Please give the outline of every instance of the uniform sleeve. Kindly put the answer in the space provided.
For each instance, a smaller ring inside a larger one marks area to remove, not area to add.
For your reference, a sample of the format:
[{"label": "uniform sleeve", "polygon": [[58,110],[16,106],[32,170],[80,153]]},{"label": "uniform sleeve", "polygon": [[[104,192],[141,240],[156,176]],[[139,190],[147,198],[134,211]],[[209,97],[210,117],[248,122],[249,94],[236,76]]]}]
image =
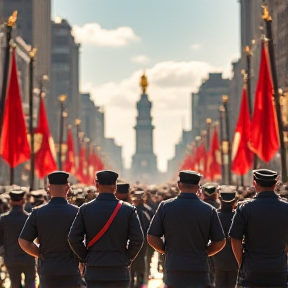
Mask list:
[{"label": "uniform sleeve", "polygon": [[4,233],[3,220],[1,216],[0,221],[0,246],[3,246],[4,244]]},{"label": "uniform sleeve", "polygon": [[150,235],[158,237],[162,237],[164,234],[163,217],[163,201],[159,206],[150,224],[147,234]]},{"label": "uniform sleeve", "polygon": [[35,211],[34,209],[27,219],[21,232],[19,238],[23,239],[27,241],[32,242],[38,237],[38,233],[36,225],[36,218],[37,208]]},{"label": "uniform sleeve", "polygon": [[84,243],[85,236],[86,234],[86,230],[83,217],[83,207],[80,207],[76,216],[76,217],[73,222],[68,235],[68,241],[74,253],[77,255],[81,262],[85,262],[87,254],[87,249]]},{"label": "uniform sleeve", "polygon": [[129,224],[128,238],[129,240],[128,249],[128,253],[131,260],[132,260],[136,257],[142,246],[144,241],[144,235],[141,226],[139,218],[137,214],[137,211],[134,207],[130,217]]},{"label": "uniform sleeve", "polygon": [[218,215],[216,209],[212,209],[211,222],[210,229],[209,234],[210,232],[210,240],[213,242],[217,242],[222,240],[225,238],[225,234],[224,234],[222,226]]},{"label": "uniform sleeve", "polygon": [[235,214],[232,220],[232,223],[229,232],[229,236],[234,239],[242,240],[244,235],[245,228],[245,224],[243,216],[243,212],[241,208],[241,206],[238,206]]}]

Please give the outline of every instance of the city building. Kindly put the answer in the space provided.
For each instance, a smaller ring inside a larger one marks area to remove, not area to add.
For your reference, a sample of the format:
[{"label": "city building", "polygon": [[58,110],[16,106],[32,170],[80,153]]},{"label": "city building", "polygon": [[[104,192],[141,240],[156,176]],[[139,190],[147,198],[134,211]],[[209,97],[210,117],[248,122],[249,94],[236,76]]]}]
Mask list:
[{"label": "city building", "polygon": [[267,3],[272,19],[273,38],[275,50],[275,55],[276,65],[278,80],[278,85],[284,92],[288,92],[288,48],[287,50],[288,44],[288,2],[284,0],[268,0]]},{"label": "city building", "polygon": [[158,173],[157,164],[157,160],[156,156],[153,151],[153,133],[154,127],[152,123],[152,119],[151,112],[152,104],[149,100],[146,92],[148,85],[147,76],[146,78],[145,74],[141,77],[141,81],[140,85],[142,89],[142,93],[141,98],[137,103],[138,116],[137,117],[137,123],[135,127],[136,135],[136,151],[133,157],[132,161],[131,176],[134,181],[138,181],[142,183],[152,183],[152,181],[157,181]]},{"label": "city building", "polygon": [[69,113],[66,122],[68,124],[74,124],[76,118],[80,118],[81,109],[81,105],[79,89],[79,49],[80,45],[76,43],[71,32],[72,29],[66,19],[58,19],[52,22],[51,66],[50,89],[50,95],[47,99],[48,116],[51,132],[56,144],[59,138],[60,106],[58,99],[59,95],[65,94],[67,98],[64,104],[65,110]]},{"label": "city building", "polygon": [[[213,121],[211,122],[219,121],[219,107],[222,102],[222,95],[230,95],[230,80],[222,78],[222,73],[209,73],[208,79],[204,80],[201,85],[197,94],[198,100],[197,106],[193,108],[192,116],[195,112],[198,120],[196,123],[192,124],[192,130],[195,129],[201,133],[202,130],[206,130],[206,119],[209,118]],[[194,93],[191,97],[196,97]]]},{"label": "city building", "polygon": [[104,141],[104,132],[105,128],[104,117],[104,113],[100,106],[96,106],[89,93],[82,93],[81,96],[81,128],[82,130],[85,134],[92,142],[101,147],[103,147]]},{"label": "city building", "polygon": [[42,79],[43,75],[50,76],[51,50],[51,0],[28,0],[22,1],[0,0],[0,19],[4,19],[6,20],[12,15],[14,11],[18,11],[18,17],[16,25],[16,34],[22,38],[25,42],[33,47],[37,48],[37,56],[35,66],[35,87],[38,83],[36,81]]}]

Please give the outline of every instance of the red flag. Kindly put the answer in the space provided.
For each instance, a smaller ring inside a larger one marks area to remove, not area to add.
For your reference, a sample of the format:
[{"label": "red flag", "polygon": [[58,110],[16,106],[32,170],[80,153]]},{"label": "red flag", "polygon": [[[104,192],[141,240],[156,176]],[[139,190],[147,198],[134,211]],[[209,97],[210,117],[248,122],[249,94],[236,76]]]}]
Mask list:
[{"label": "red flag", "polygon": [[57,170],[57,165],[55,159],[55,147],[53,139],[51,135],[47,118],[45,106],[43,98],[41,96],[40,103],[40,109],[39,113],[38,126],[35,130],[34,134],[36,146],[35,144],[35,167],[39,178],[42,179],[48,174],[56,170]]},{"label": "red flag", "polygon": [[221,179],[221,154],[219,142],[218,132],[217,128],[215,128],[211,144],[210,150],[208,155],[207,166],[207,170],[212,181],[216,180],[217,179]]},{"label": "red flag", "polygon": [[18,74],[17,70],[15,49],[13,49],[12,58],[10,77],[8,87],[3,122],[1,140],[1,154],[3,158],[8,164],[12,168],[14,168],[21,163],[27,161],[30,157],[30,149],[28,141],[24,115],[23,111],[19,85],[18,78]]},{"label": "red flag", "polygon": [[251,125],[250,120],[250,116],[248,103],[248,99],[247,90],[244,86],[243,90],[239,116],[238,121],[236,126],[234,140],[232,150],[232,170],[235,174],[239,175],[243,175],[249,172],[251,168],[253,161],[253,154],[249,148],[249,141],[250,127]]},{"label": "red flag", "polygon": [[187,155],[182,164],[180,170],[195,170],[195,158],[196,150],[195,145],[193,142],[191,145],[191,150],[189,155]]},{"label": "red flag", "polygon": [[196,151],[195,162],[195,170],[200,173],[205,177],[207,177],[207,155],[205,146],[203,140],[202,142],[199,146]]},{"label": "red flag", "polygon": [[77,168],[76,177],[81,183],[85,184],[86,180],[86,163],[85,165],[86,157],[86,150],[82,142],[81,145],[82,146],[80,151],[78,167]]},{"label": "red flag", "polygon": [[63,170],[69,173],[74,174],[75,172],[75,163],[74,146],[73,137],[71,128],[68,128],[67,139],[67,150],[66,157],[65,161],[63,165]]},{"label": "red flag", "polygon": [[275,154],[279,149],[279,143],[278,124],[275,111],[273,100],[273,86],[270,73],[267,53],[263,42],[262,44],[262,50],[260,68],[259,77],[256,90],[254,109],[254,113],[251,125],[250,144],[251,145],[250,149],[261,159],[266,162],[268,162],[273,158]]}]

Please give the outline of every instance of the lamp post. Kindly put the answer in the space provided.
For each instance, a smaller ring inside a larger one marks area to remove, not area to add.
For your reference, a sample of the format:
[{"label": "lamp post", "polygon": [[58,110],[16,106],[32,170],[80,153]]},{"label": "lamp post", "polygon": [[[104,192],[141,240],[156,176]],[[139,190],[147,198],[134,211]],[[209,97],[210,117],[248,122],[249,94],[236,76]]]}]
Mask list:
[{"label": "lamp post", "polygon": [[3,24],[6,29],[6,44],[4,56],[4,67],[3,74],[2,87],[0,103],[0,138],[1,138],[3,122],[4,115],[4,111],[6,98],[8,82],[8,78],[10,62],[10,43],[12,36],[12,29],[15,25],[17,20],[17,11],[15,11],[12,16],[9,17],[7,23]]},{"label": "lamp post", "polygon": [[80,119],[76,119],[75,121],[76,129],[77,140],[77,144],[78,158],[80,155],[80,149],[81,151],[80,142],[80,136],[79,138],[80,128],[81,121]]},{"label": "lamp post", "polygon": [[60,134],[59,141],[58,158],[58,163],[59,169],[61,172],[62,168],[62,148],[64,132],[64,119],[68,116],[67,112],[64,111],[64,104],[67,98],[67,96],[63,94],[58,97],[60,104]]}]

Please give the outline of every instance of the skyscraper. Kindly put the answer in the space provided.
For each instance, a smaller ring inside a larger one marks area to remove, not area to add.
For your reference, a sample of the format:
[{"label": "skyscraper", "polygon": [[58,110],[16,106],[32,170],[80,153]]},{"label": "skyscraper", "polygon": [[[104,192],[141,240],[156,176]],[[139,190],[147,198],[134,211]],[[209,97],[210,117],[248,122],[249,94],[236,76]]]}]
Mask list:
[{"label": "skyscraper", "polygon": [[27,0],[23,1],[7,0],[0,0],[0,19],[7,20],[10,15],[16,10],[18,11],[18,16],[16,30],[16,34],[22,38],[28,44],[38,49],[35,68],[35,80],[41,80],[43,75],[47,75],[50,76],[51,48],[51,0]]},{"label": "skyscraper", "polygon": [[63,94],[67,95],[67,99],[64,104],[65,108],[68,113],[67,124],[74,124],[76,118],[80,118],[80,105],[81,105],[79,89],[79,49],[80,45],[76,43],[71,33],[72,29],[67,20],[62,19],[58,19],[52,22],[52,46],[50,87],[51,95],[47,98],[47,102],[49,111],[49,121],[53,137],[57,143],[59,138],[60,106],[58,99],[59,95]]},{"label": "skyscraper", "polygon": [[142,183],[152,183],[157,180],[158,174],[157,164],[157,160],[155,155],[153,151],[153,131],[155,127],[152,125],[152,121],[151,112],[152,104],[149,100],[146,92],[148,85],[147,76],[146,78],[145,73],[141,78],[140,86],[142,87],[142,93],[140,101],[138,101],[137,106],[138,114],[137,119],[137,123],[135,127],[136,133],[136,152],[132,160],[132,169],[131,173],[133,177],[133,180],[138,181]]}]

